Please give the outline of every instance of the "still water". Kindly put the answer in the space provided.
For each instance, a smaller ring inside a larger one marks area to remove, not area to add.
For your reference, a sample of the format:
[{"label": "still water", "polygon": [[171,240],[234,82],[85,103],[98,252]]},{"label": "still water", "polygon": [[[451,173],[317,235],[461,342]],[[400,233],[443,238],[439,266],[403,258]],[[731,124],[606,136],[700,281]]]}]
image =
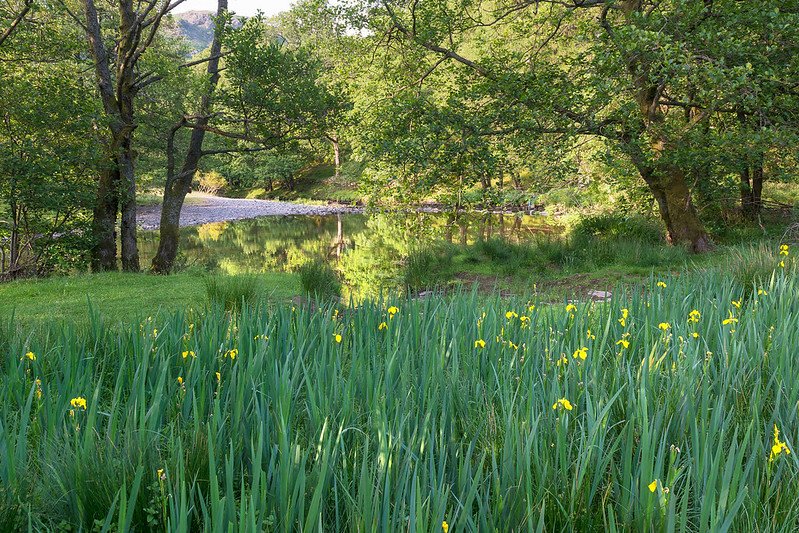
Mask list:
[{"label": "still water", "polygon": [[[291,271],[310,259],[322,258],[330,262],[340,274],[348,288],[363,295],[374,294],[382,290],[398,287],[404,261],[413,248],[441,242],[471,244],[480,239],[500,238],[515,242],[523,242],[544,234],[554,233],[561,230],[544,217],[527,215],[469,214],[454,215],[441,213],[368,214],[268,217],[241,221],[212,223],[182,229],[179,262],[182,266],[199,266],[207,270],[230,274],[253,273],[268,271]],[[148,231],[140,234],[140,252],[145,264],[149,263],[157,248],[157,232]]]}]

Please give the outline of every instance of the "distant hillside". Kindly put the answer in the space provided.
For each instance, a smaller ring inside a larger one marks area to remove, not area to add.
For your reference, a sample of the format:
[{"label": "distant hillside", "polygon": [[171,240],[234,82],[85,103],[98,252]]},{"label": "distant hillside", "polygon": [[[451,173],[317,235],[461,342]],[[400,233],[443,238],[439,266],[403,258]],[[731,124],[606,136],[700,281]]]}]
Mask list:
[{"label": "distant hillside", "polygon": [[[213,19],[215,13],[211,11],[189,11],[173,14],[175,27],[170,30],[177,36],[183,37],[189,45],[193,54],[206,49],[211,43],[213,39],[214,24]],[[233,22],[234,26],[238,26],[242,22],[242,17],[235,17]]]},{"label": "distant hillside", "polygon": [[193,53],[206,49],[212,43],[214,26],[213,17],[214,13],[210,11],[187,11],[189,12],[178,13],[173,15],[175,23],[174,32],[185,39],[189,44]]}]

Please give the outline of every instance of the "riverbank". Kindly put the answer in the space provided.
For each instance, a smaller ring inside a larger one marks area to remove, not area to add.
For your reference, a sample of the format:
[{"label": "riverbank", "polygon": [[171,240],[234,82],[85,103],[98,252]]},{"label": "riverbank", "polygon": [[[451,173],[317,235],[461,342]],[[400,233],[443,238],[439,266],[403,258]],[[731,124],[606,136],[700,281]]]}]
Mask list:
[{"label": "riverbank", "polygon": [[[230,198],[214,196],[200,193],[190,193],[182,209],[180,223],[182,227],[200,225],[210,223],[242,220],[268,216],[278,216],[301,215],[308,216],[327,215],[345,213],[360,213],[364,209],[341,204],[315,205],[272,200]],[[139,205],[137,219],[139,228],[145,230],[155,230],[160,227],[161,205]]]}]

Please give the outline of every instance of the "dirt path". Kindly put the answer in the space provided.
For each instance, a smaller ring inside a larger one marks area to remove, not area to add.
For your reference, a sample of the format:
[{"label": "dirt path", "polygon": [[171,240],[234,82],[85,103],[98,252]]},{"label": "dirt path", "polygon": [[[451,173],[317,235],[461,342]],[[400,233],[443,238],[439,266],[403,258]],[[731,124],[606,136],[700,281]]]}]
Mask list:
[{"label": "dirt path", "polygon": [[[361,209],[343,205],[312,205],[278,201],[250,199],[242,199],[218,197],[194,193],[188,196],[182,209],[180,222],[181,226],[189,226],[200,225],[213,222],[232,221],[268,216],[309,215],[325,215],[341,213],[359,213]],[[139,228],[146,230],[153,230],[159,228],[161,205],[139,206],[137,217]]]}]

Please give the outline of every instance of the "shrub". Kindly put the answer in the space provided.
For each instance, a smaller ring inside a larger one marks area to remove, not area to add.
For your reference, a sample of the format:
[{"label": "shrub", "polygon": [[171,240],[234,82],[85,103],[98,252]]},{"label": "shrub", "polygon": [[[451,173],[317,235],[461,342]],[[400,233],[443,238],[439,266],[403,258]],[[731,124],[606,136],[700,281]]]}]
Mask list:
[{"label": "shrub", "polygon": [[663,242],[664,231],[657,221],[639,216],[630,217],[620,214],[613,213],[582,217],[572,230],[571,235],[577,241],[591,237],[596,237],[607,240],[626,238],[653,244],[658,244]]},{"label": "shrub", "polygon": [[222,175],[215,171],[211,171],[204,173],[198,173],[197,179],[198,183],[198,191],[209,194],[216,194],[223,188],[227,186],[227,180]]},{"label": "shrub", "polygon": [[502,239],[493,238],[479,241],[474,245],[474,250],[496,265],[500,271],[506,274],[516,274],[526,271],[532,271],[539,273],[545,271],[548,263],[546,258],[539,248],[538,243],[520,244],[515,244]]},{"label": "shrub", "polygon": [[226,276],[220,275],[207,277],[205,281],[206,293],[210,304],[220,306],[229,311],[238,311],[245,305],[251,305],[257,303],[260,292],[260,282],[257,276],[253,275]]},{"label": "shrub", "polygon": [[449,257],[446,250],[442,248],[420,248],[411,251],[405,263],[403,275],[403,282],[406,289],[413,292],[434,288],[449,281],[450,275],[447,266]]},{"label": "shrub", "polygon": [[316,260],[301,265],[297,270],[300,277],[300,282],[304,292],[318,300],[333,300],[341,297],[341,283],[337,274],[333,268],[327,263],[320,260]]}]

